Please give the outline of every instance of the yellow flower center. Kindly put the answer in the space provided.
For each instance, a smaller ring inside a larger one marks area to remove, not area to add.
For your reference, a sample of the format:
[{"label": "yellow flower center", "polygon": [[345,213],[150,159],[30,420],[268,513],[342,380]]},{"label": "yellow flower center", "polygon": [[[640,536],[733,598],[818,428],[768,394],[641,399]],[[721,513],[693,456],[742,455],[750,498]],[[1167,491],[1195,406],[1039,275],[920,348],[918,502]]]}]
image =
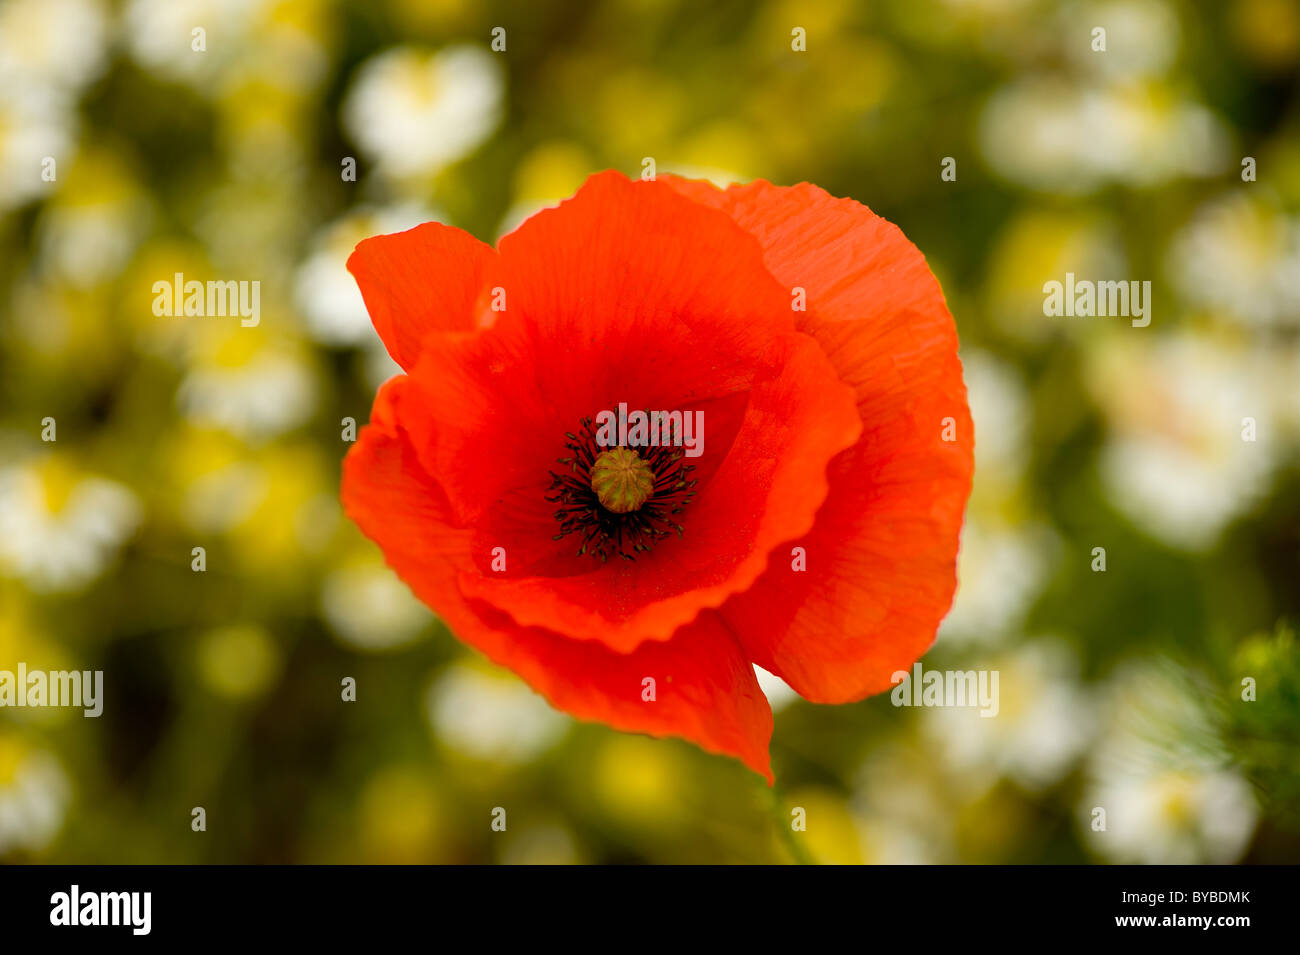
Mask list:
[{"label": "yellow flower center", "polygon": [[591,469],[591,486],[602,506],[613,513],[622,514],[637,510],[652,496],[655,480],[654,472],[650,465],[634,451],[623,446],[601,452],[596,458]]}]

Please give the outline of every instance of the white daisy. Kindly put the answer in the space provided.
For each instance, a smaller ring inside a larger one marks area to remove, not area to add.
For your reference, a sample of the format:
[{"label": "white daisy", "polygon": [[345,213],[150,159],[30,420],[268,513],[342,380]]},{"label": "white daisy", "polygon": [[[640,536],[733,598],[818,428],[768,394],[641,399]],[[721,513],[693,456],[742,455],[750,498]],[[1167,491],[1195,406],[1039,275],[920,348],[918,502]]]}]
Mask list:
[{"label": "white daisy", "polygon": [[[1276,437],[1268,414],[1274,403],[1256,355],[1230,343],[1188,333],[1158,336],[1116,335],[1098,343],[1089,356],[1087,378],[1098,403],[1106,414],[1112,431],[1100,457],[1101,474],[1110,499],[1138,525],[1173,545],[1194,550],[1211,546],[1227,522],[1240,513],[1266,488],[1276,455]],[[1245,419],[1254,419],[1254,441],[1242,439],[1250,427]]]},{"label": "white daisy", "polygon": [[[1100,2],[1071,4],[1062,11],[1060,33],[1062,48],[1075,67],[1094,75],[1113,79],[1163,75],[1174,62],[1180,43],[1180,26],[1177,13],[1161,0],[1104,0]],[[1093,30],[1098,27],[1106,29],[1106,50],[1102,52],[1093,50]]]},{"label": "white daisy", "polygon": [[492,53],[478,47],[456,46],[435,52],[411,47],[392,48],[368,60],[358,69],[342,106],[342,120],[350,136],[383,173],[399,178],[432,174],[473,151],[492,134],[502,120],[504,80],[500,63]]},{"label": "white daisy", "polygon": [[[49,87],[16,80],[1,80],[5,85],[5,96],[0,98],[0,214],[53,190],[64,164],[68,161],[76,140],[76,123],[73,109],[64,94]],[[54,161],[52,172],[56,178],[53,182],[44,177],[48,158]]]},{"label": "white daisy", "polygon": [[[329,58],[319,24],[328,18],[313,16],[319,4],[300,0],[288,6],[278,0],[130,0],[121,23],[122,39],[136,62],[170,80],[183,82],[204,96],[216,97],[238,89],[265,83],[293,94],[302,94],[316,88],[329,72]],[[203,29],[201,49],[194,31]],[[237,123],[249,117],[235,117]]]},{"label": "white daisy", "polygon": [[1287,216],[1262,196],[1238,194],[1225,196],[1205,204],[1175,238],[1168,254],[1168,270],[1172,283],[1191,304],[1214,311],[1219,311],[1249,325],[1300,325],[1300,218]]},{"label": "white daisy", "polygon": [[269,482],[262,468],[250,462],[235,462],[215,469],[196,478],[186,489],[182,509],[187,525],[203,533],[221,533],[241,524],[253,515],[269,493]]},{"label": "white daisy", "polygon": [[37,223],[37,237],[43,258],[49,263],[55,274],[75,287],[90,287],[115,277],[126,267],[138,244],[148,232],[152,210],[149,201],[129,184],[123,183],[118,194],[80,198],[77,194],[66,190],[43,209]]},{"label": "white daisy", "polygon": [[1087,194],[1112,182],[1147,187],[1176,177],[1207,177],[1226,169],[1231,141],[1223,123],[1203,105],[1141,88],[1089,87],[1065,79],[1036,77],[1015,82],[994,94],[981,116],[980,143],[989,162],[1000,175],[1031,188],[1058,193]]},{"label": "white daisy", "polygon": [[376,561],[342,566],[328,574],[322,583],[321,604],[324,619],[343,643],[355,649],[372,650],[387,650],[407,645],[421,634],[433,620],[433,616],[391,569]]},{"label": "white daisy", "polygon": [[1004,776],[1033,791],[1055,783],[1083,753],[1095,729],[1095,707],[1086,689],[1078,681],[1078,659],[1067,643],[1043,638],[1025,644],[1010,654],[978,668],[998,671],[996,716],[985,716],[981,707],[937,707],[926,710],[926,726],[934,745],[944,752],[944,764],[951,773],[965,777],[974,785],[985,788]]},{"label": "white daisy", "polygon": [[38,852],[48,846],[63,825],[70,797],[70,786],[66,774],[56,759],[49,753],[31,750],[12,737],[2,737],[0,741],[0,857],[16,850]]},{"label": "white daisy", "polygon": [[[211,94],[220,76],[242,57],[257,38],[254,29],[263,10],[270,6],[270,0],[130,0],[122,18],[121,34],[131,55],[142,65],[170,79],[182,81],[205,93]],[[197,29],[203,30],[203,50],[195,50]]]},{"label": "white daisy", "polygon": [[[1113,862],[1148,864],[1228,864],[1239,860],[1254,832],[1259,810],[1251,787],[1229,764],[1221,742],[1199,698],[1205,692],[1168,666],[1133,664],[1116,676],[1108,707],[1107,734],[1091,759],[1089,784],[1079,806],[1079,821],[1087,847]],[[1093,828],[1103,818],[1105,829]]]},{"label": "white daisy", "polygon": [[442,742],[467,755],[494,763],[517,764],[531,760],[554,744],[569,726],[569,718],[551,708],[542,698],[516,679],[489,673],[469,665],[457,664],[452,666],[432,685],[427,696],[427,710],[430,723]]},{"label": "white daisy", "polygon": [[316,392],[316,380],[309,366],[291,352],[269,347],[258,349],[239,363],[201,362],[186,374],[177,391],[177,404],[192,423],[202,426],[216,426],[244,439],[263,440],[277,436],[295,428],[308,419],[313,411]]},{"label": "white daisy", "polygon": [[941,624],[939,635],[945,646],[995,645],[1019,627],[1045,583],[1060,544],[1051,531],[1040,525],[1007,526],[1003,521],[987,521],[969,515],[962,531],[958,565],[958,586],[952,609]]},{"label": "white daisy", "polygon": [[132,493],[124,486],[102,478],[74,474],[52,457],[41,464],[12,466],[0,470],[0,567],[25,581],[35,591],[63,591],[79,589],[99,575],[140,521],[141,507]]},{"label": "white daisy", "polygon": [[20,77],[74,94],[100,75],[105,64],[108,47],[105,37],[107,22],[103,3],[92,0],[10,0],[0,7],[0,78],[7,86],[14,78]]}]

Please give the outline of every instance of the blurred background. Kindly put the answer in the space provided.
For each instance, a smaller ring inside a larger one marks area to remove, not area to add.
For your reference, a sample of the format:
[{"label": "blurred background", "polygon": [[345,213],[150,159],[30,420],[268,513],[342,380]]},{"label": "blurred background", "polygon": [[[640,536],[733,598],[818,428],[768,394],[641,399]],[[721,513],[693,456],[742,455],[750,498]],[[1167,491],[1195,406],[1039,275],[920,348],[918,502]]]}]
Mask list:
[{"label": "blurred background", "polygon": [[[798,2],[371,0],[1,0],[0,5],[0,669],[103,669],[107,689],[99,720],[69,709],[0,709],[0,860],[8,862],[1300,862],[1300,663],[1292,630],[1300,604],[1300,11],[1294,0],[898,0]],[[773,792],[737,762],[571,720],[459,644],[384,566],[379,552],[340,514],[337,493],[345,417],[365,423],[376,387],[393,371],[343,262],[358,239],[438,218],[490,242],[605,167],[639,176],[646,156],[664,171],[727,181],[814,182],[896,221],[929,258],[957,320],[977,432],[977,475],[963,539],[960,593],[925,666],[1000,670],[1001,713],[892,707],[887,695],[846,707],[811,706],[765,675],[776,717]],[[1075,276],[1152,282],[1152,322],[1043,316],[1043,283]],[[154,316],[152,284],[180,272],[188,279],[261,280],[261,322]],[[492,806],[509,807],[508,832],[489,830]],[[792,807],[806,808],[808,832],[790,833]],[[342,678],[357,679],[357,702],[340,702]],[[192,547],[206,548],[206,573],[191,571]],[[1107,29],[1107,52],[1091,49],[1096,26]]]}]

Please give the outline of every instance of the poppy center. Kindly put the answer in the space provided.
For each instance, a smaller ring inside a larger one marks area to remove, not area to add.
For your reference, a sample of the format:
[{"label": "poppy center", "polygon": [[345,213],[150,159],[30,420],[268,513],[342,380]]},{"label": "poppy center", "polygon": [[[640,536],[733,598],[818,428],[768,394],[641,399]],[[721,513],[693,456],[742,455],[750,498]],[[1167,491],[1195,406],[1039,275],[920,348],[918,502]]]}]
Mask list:
[{"label": "poppy center", "polygon": [[601,452],[596,458],[591,468],[591,486],[602,506],[613,513],[622,514],[639,509],[653,494],[654,484],[654,473],[649,464],[634,451],[623,446]]},{"label": "poppy center", "polygon": [[580,434],[566,433],[568,456],[557,459],[565,470],[551,473],[552,483],[546,500],[558,506],[554,515],[561,528],[553,537],[556,542],[572,534],[580,538],[577,555],[589,554],[603,563],[612,555],[634,560],[636,555],[649,552],[657,542],[675,533],[682,538],[685,530],[678,518],[693,498],[697,481],[689,477],[695,466],[684,463],[683,449],[669,441],[662,445],[641,448],[624,445],[608,448],[598,440],[593,418],[583,418]]}]

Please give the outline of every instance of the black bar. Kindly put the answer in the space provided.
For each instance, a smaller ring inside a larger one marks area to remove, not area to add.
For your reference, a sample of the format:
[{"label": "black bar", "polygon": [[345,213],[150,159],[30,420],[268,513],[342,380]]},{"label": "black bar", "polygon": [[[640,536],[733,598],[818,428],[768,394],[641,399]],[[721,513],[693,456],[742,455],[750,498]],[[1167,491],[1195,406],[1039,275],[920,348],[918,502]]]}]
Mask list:
[{"label": "black bar", "polygon": [[[665,943],[686,933],[764,939],[773,924],[827,938],[859,938],[865,944],[879,932],[916,934],[916,939],[977,941],[1132,937],[1181,944],[1194,937],[1226,942],[1285,931],[1293,919],[1296,867],[891,867],[865,868],[625,867],[597,873],[592,866],[542,873],[519,867],[221,867],[31,866],[0,870],[0,919],[7,942],[27,938],[137,943],[266,940],[326,943],[404,935],[450,944],[467,931],[491,945],[513,929],[536,932],[536,945],[556,937],[599,938],[606,930],[662,935]],[[69,911],[74,884],[85,916],[119,911],[119,925],[52,925]],[[103,893],[149,893],[148,932],[143,933],[143,894],[130,909],[121,894],[104,901]]]}]

